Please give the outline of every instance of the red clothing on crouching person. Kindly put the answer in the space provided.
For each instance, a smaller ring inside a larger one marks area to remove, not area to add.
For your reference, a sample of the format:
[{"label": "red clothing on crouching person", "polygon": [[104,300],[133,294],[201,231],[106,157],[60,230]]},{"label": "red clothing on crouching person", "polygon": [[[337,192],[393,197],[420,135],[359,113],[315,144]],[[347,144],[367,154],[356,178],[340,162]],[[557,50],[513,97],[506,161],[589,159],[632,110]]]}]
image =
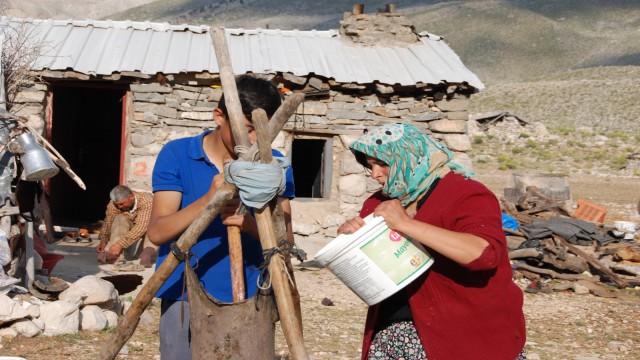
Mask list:
[{"label": "red clothing on crouching person", "polygon": [[[505,236],[501,226],[501,213],[498,201],[486,187],[478,182],[452,172],[442,178],[416,214],[415,219],[449,230],[476,235],[490,243],[479,258],[464,266],[458,264],[430,249],[426,249],[434,258],[434,263],[428,271],[405,288],[413,321],[427,356],[431,360],[445,359],[514,360],[523,350],[526,337],[525,323],[522,309],[523,293],[512,280],[512,270],[508,257]],[[384,301],[369,308],[365,328],[362,355],[363,360],[367,359],[381,308],[386,305]],[[383,201],[388,200],[378,192],[364,202],[360,215],[364,217],[372,212]]]}]

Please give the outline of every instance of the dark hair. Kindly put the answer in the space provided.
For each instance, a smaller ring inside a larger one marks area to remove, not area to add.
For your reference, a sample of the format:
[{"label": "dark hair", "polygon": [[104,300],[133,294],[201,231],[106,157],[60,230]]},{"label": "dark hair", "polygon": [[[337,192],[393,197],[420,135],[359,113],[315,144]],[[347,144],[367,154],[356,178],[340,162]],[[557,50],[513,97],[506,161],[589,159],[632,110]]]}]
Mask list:
[{"label": "dark hair", "polygon": [[[256,109],[260,108],[264,110],[269,118],[271,118],[282,102],[281,96],[276,85],[269,81],[248,75],[241,75],[235,78],[239,98],[243,113],[247,119],[251,120],[251,112]],[[228,117],[228,113],[225,102],[224,93],[219,102],[218,106]]]},{"label": "dark hair", "polygon": [[371,167],[367,161],[366,155],[360,151],[354,150],[353,149],[351,150],[354,155],[357,162],[361,165],[367,169],[371,169]]}]

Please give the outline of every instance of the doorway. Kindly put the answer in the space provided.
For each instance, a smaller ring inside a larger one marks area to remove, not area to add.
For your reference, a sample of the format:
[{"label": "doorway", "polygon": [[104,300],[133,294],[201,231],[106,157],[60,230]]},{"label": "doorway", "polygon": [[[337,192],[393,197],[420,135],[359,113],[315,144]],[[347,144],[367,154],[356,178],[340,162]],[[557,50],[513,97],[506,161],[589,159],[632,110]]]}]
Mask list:
[{"label": "doorway", "polygon": [[51,179],[49,185],[49,199],[52,216],[55,224],[75,226],[80,224],[93,223],[104,218],[110,190],[120,182],[121,156],[121,138],[123,122],[123,99],[126,93],[124,89],[61,85],[54,84],[52,88],[53,97],[50,139],[52,146],[67,160],[72,170],[85,182],[86,190],[82,190],[71,177],[62,171]]}]

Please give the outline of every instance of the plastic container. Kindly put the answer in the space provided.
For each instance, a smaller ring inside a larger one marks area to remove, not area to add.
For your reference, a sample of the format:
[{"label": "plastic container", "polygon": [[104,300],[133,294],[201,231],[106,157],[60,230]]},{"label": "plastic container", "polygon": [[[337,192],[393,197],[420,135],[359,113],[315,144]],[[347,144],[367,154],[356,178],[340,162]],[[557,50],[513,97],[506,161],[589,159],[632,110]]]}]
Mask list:
[{"label": "plastic container", "polygon": [[314,259],[326,267],[368,305],[374,305],[392,295],[424,273],[433,263],[433,258],[426,252],[421,244],[392,230],[387,226],[382,217],[374,217],[370,215],[364,219],[365,225],[352,234],[341,234],[318,252]]}]

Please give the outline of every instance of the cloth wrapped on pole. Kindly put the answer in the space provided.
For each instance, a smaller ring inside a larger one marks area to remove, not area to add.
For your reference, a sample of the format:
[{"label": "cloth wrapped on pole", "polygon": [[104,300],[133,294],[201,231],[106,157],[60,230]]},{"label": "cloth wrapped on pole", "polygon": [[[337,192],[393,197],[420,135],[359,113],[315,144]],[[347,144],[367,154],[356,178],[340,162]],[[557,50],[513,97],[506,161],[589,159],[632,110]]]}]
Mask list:
[{"label": "cloth wrapped on pole", "polygon": [[250,161],[238,160],[225,163],[224,170],[225,179],[228,183],[236,185],[239,191],[239,196],[243,204],[250,207],[259,209],[263,207],[272,199],[277,195],[282,194],[286,187],[286,179],[285,174],[290,164],[289,159],[282,157],[274,157],[274,161],[268,164],[259,163]]}]

